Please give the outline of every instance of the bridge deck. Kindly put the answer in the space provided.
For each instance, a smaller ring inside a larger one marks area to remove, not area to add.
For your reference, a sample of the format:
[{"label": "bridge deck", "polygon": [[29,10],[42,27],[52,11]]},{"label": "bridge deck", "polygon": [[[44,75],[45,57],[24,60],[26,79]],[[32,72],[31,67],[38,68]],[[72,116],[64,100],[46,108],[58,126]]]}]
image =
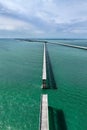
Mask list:
[{"label": "bridge deck", "polygon": [[42,79],[43,83],[42,88],[45,89],[46,87],[47,74],[46,71],[46,44],[44,42],[44,47],[43,60],[43,68]]},{"label": "bridge deck", "polygon": [[41,111],[40,115],[41,113],[40,118],[40,130],[49,130],[49,126],[48,115],[48,98],[47,93],[46,95],[42,95],[41,107]]},{"label": "bridge deck", "polygon": [[43,72],[42,79],[45,80],[46,80],[46,51],[45,44],[44,42],[44,47],[43,60]]}]

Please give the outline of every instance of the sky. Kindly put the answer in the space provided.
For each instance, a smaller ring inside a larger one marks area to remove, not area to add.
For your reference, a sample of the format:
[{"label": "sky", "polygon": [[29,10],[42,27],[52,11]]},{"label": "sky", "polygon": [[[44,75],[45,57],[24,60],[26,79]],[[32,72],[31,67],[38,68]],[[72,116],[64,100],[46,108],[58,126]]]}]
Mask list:
[{"label": "sky", "polygon": [[87,38],[87,0],[0,0],[0,38],[13,38],[17,37],[24,38]]}]

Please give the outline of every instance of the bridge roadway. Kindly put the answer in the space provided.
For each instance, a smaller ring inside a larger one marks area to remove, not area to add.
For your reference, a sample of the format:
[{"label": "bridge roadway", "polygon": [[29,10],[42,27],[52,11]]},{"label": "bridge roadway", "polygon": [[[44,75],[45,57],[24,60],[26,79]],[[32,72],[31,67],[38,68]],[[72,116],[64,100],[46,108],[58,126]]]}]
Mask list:
[{"label": "bridge roadway", "polygon": [[46,69],[46,43],[44,43],[44,47],[43,60],[43,67],[42,80],[43,81],[42,88],[45,89],[46,87],[47,74]]},{"label": "bridge roadway", "polygon": [[62,43],[55,43],[47,42],[50,44],[54,44],[64,46],[75,48],[87,50],[87,47],[74,45]]},{"label": "bridge roadway", "polygon": [[49,95],[46,94],[42,95],[41,104],[40,117],[40,130],[49,130],[49,125],[48,112],[48,96]]}]

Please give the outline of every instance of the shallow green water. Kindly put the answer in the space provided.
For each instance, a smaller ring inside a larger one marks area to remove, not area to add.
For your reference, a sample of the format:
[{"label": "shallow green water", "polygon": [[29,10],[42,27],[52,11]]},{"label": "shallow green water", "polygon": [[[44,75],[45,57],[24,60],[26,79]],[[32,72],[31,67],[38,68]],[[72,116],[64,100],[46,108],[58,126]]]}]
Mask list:
[{"label": "shallow green water", "polygon": [[39,127],[39,115],[40,101],[41,85],[42,67],[42,53],[43,47],[41,44],[37,43],[31,43],[13,40],[0,40],[0,130],[37,130]]},{"label": "shallow green water", "polygon": [[[40,98],[42,93],[46,93],[48,94],[49,102],[49,116],[50,130],[87,130],[87,51],[79,49],[67,47],[56,45],[52,45],[48,44],[48,50],[50,58],[52,65],[54,76],[57,86],[58,89],[52,90],[54,89],[46,90],[41,90],[41,86],[42,82],[41,80],[42,76],[43,46],[43,44],[39,43],[18,41],[16,40],[2,39],[4,40],[0,40],[0,130],[38,130],[39,128],[39,118],[40,102]],[[86,40],[84,41],[68,40],[64,43],[83,45],[86,46]],[[61,40],[57,40],[53,42],[61,42],[61,41]],[[62,42],[64,42],[64,40],[63,39]]]},{"label": "shallow green water", "polygon": [[[53,126],[52,119],[50,119],[50,130],[86,130],[87,128],[87,51],[82,50],[68,47],[64,47],[56,45],[48,45],[48,48],[51,61],[54,74],[54,75],[58,89],[57,90],[53,90],[47,91],[47,92],[49,96],[49,105],[51,108],[52,109],[50,114],[53,114],[49,117],[51,118],[54,118],[54,123],[56,119],[56,124],[55,129]],[[51,112],[54,111],[53,113]],[[61,123],[62,120],[62,125]],[[60,116],[62,117],[59,117]]]}]

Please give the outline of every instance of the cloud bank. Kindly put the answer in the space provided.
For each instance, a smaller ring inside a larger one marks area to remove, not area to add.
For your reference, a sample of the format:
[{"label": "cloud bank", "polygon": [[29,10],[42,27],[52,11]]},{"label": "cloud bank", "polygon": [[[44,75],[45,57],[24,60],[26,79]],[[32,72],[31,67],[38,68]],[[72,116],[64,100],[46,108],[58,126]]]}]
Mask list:
[{"label": "cloud bank", "polygon": [[54,38],[52,37],[59,38],[63,37],[67,38],[69,37],[86,38],[87,36],[87,0],[82,1],[82,0],[39,0],[34,0],[36,1],[30,0],[13,0],[15,1],[9,0],[0,0],[0,37],[40,37],[44,38],[42,37]]}]

